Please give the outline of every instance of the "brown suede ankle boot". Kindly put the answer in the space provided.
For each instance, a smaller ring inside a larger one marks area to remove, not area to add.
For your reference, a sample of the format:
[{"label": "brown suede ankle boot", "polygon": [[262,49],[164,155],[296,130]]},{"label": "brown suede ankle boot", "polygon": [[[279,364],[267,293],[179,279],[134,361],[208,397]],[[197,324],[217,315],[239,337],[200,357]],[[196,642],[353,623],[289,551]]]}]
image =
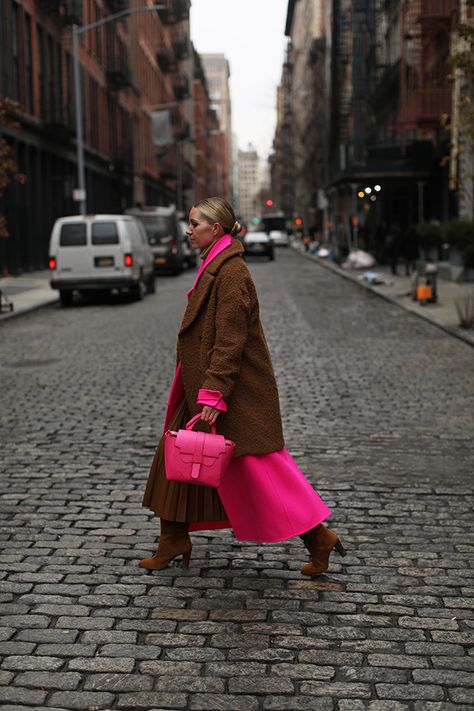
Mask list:
[{"label": "brown suede ankle boot", "polygon": [[143,568],[150,570],[160,570],[166,568],[173,559],[182,555],[182,568],[188,568],[192,549],[192,544],[188,532],[187,523],[173,522],[160,519],[161,526],[161,530],[158,549],[154,555],[139,561],[138,565]]},{"label": "brown suede ankle boot", "polygon": [[346,550],[335,533],[322,524],[320,524],[304,534],[300,536],[311,557],[311,562],[304,565],[301,569],[302,574],[310,576],[322,574],[328,569],[329,563],[329,555],[334,548],[343,558],[346,554]]}]

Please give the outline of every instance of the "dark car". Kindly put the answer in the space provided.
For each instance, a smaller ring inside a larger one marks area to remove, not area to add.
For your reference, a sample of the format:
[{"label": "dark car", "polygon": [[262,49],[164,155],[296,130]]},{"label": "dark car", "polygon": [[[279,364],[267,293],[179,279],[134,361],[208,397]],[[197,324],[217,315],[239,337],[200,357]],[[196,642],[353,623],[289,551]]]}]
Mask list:
[{"label": "dark car", "polygon": [[270,260],[274,260],[274,244],[270,237],[265,232],[248,232],[243,239],[243,243],[245,250],[245,256],[251,256],[266,257]]},{"label": "dark car", "polygon": [[190,246],[189,238],[187,236],[187,230],[188,224],[185,220],[180,220],[179,225],[180,227],[183,250],[184,260],[188,268],[196,268],[198,256],[200,251]]},{"label": "dark car", "polygon": [[175,275],[182,273],[186,260],[186,256],[184,252],[182,234],[179,223],[178,214],[174,205],[166,207],[162,206],[145,206],[126,210],[126,214],[131,215],[140,220],[146,231],[148,240],[154,255],[155,272],[171,271]]}]

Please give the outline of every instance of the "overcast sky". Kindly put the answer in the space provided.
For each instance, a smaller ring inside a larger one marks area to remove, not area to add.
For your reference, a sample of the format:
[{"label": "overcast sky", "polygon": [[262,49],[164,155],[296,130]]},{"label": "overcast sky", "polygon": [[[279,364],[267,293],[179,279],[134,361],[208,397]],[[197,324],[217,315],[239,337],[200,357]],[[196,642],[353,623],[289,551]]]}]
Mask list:
[{"label": "overcast sky", "polygon": [[233,132],[237,134],[239,148],[246,148],[249,142],[253,143],[261,157],[266,157],[271,150],[276,120],[276,88],[280,81],[286,41],[284,30],[288,0],[192,0],[191,13],[191,37],[198,53],[223,53],[229,61],[231,74],[230,81],[231,91]]}]

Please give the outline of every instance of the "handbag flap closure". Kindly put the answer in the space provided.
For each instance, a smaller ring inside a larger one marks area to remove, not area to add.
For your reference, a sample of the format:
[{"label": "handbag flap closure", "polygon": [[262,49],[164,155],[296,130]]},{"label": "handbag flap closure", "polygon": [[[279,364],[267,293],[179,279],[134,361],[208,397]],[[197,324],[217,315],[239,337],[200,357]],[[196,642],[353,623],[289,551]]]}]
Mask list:
[{"label": "handbag flap closure", "polygon": [[206,458],[215,459],[221,456],[226,451],[226,443],[225,439],[222,435],[212,434],[187,430],[179,430],[176,437],[176,446],[180,451],[180,455],[190,455],[193,459],[197,458],[202,459],[205,464]]},{"label": "handbag flap closure", "polygon": [[[167,470],[166,474],[167,478],[198,483],[202,482],[209,486],[219,486],[220,477],[222,473],[222,468],[228,463],[236,444],[221,435],[182,429],[176,432],[168,430],[165,434],[165,463]],[[170,476],[173,471],[177,476]]]}]

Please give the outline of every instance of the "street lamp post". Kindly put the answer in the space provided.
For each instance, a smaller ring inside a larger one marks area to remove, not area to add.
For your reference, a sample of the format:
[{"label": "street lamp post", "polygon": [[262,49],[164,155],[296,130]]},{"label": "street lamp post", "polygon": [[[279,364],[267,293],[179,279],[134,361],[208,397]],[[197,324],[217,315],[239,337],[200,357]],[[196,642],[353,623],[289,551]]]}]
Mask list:
[{"label": "street lamp post", "polygon": [[85,171],[84,150],[83,127],[82,106],[80,65],[79,60],[79,36],[90,30],[134,13],[154,11],[158,10],[165,9],[166,5],[151,5],[145,7],[129,8],[105,17],[98,21],[82,26],[75,24],[72,25],[72,36],[74,76],[75,115],[78,182],[77,201],[80,207],[80,214],[85,215],[87,211],[87,198],[85,180]]}]

